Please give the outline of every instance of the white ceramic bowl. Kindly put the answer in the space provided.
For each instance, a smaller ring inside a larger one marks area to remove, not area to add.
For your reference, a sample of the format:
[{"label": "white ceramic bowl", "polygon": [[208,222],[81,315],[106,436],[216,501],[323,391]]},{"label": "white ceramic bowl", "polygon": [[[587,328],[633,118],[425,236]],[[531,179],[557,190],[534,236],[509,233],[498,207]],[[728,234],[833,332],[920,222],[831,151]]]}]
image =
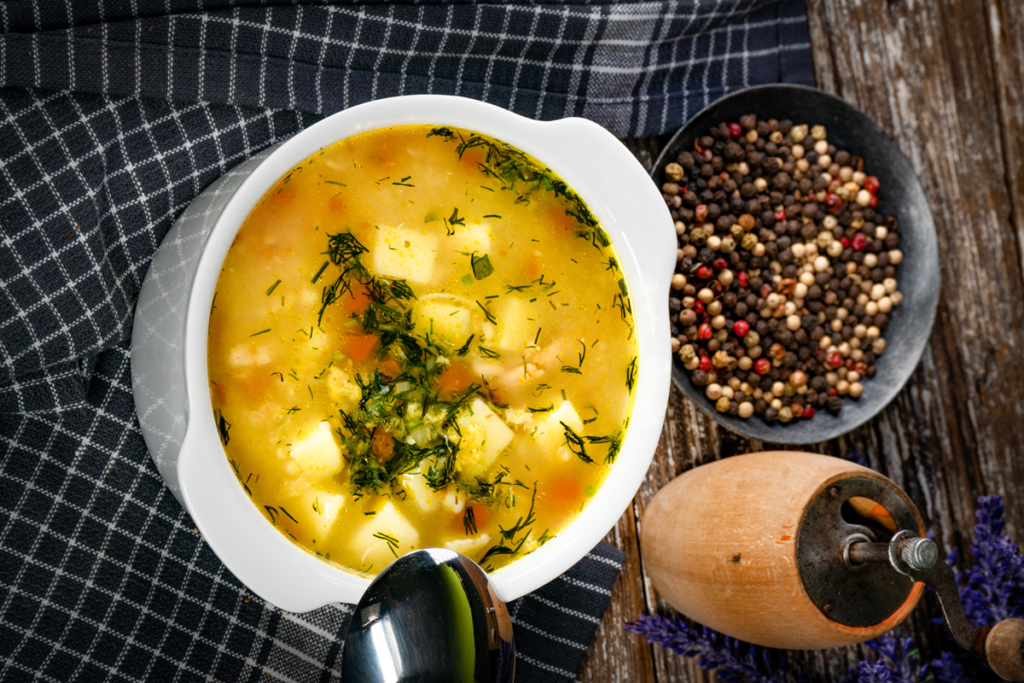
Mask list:
[{"label": "white ceramic bowl", "polygon": [[136,406],[145,440],[159,471],[213,550],[243,583],[267,601],[288,611],[307,611],[332,602],[357,602],[370,580],[327,564],[290,542],[259,514],[235,477],[222,448],[211,407],[207,369],[207,344],[209,313],[220,268],[235,235],[257,201],[287,171],[327,145],[365,131],[404,124],[430,124],[462,127],[504,140],[547,164],[583,197],[611,237],[632,294],[639,347],[639,366],[634,413],[620,455],[596,496],[572,524],[539,549],[490,575],[501,599],[513,600],[551,581],[575,564],[611,529],[636,492],[646,472],[658,442],[668,396],[671,371],[670,331],[665,296],[675,264],[675,233],[663,200],[643,168],[620,142],[599,125],[576,117],[550,122],[536,122],[491,105],[457,97],[425,95],[378,100],[337,113],[239,165],[200,194],[174,224],[155,255],[138,300],[132,337],[132,378]]}]

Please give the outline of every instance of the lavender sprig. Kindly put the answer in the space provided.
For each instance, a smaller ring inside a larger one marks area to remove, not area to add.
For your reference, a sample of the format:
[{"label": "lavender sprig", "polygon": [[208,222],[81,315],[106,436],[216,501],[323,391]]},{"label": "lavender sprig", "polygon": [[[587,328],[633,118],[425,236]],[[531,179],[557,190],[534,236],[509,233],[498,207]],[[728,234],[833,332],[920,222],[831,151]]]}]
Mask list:
[{"label": "lavender sprig", "polygon": [[[881,664],[889,673],[890,677],[883,680],[895,683],[922,683],[928,679],[928,664],[920,665],[920,654],[918,649],[913,646],[913,639],[909,637],[901,640],[890,631],[877,639],[867,641],[865,645],[879,654],[880,658],[875,664]],[[862,666],[860,682],[865,682]],[[869,681],[875,680],[869,677]]]},{"label": "lavender sprig", "polygon": [[695,628],[680,620],[675,622],[659,615],[641,615],[636,622],[624,624],[624,628],[629,632],[645,636],[646,642],[655,643],[685,657],[695,658],[699,666],[706,670],[715,670],[717,678],[724,683],[787,683],[793,680],[785,670],[786,666],[784,659],[776,668],[777,674],[764,673],[771,670],[771,664],[766,650],[720,634],[706,627]]},{"label": "lavender sprig", "polygon": [[932,661],[930,666],[934,673],[937,680],[941,683],[970,683],[970,679],[966,675],[962,667],[956,660],[955,656],[949,652],[943,652],[940,658]]},{"label": "lavender sprig", "polygon": [[1000,495],[978,497],[979,508],[976,513],[978,523],[974,528],[975,539],[970,546],[978,564],[957,575],[961,598],[967,618],[976,626],[996,623],[1004,619],[1014,617],[1024,617],[1024,558],[1020,554],[1018,547],[1008,535],[1002,535],[1005,528],[1003,517],[1004,509]]},{"label": "lavender sprig", "polygon": [[860,662],[857,666],[857,683],[890,683],[894,681],[891,671],[879,660],[874,662]]}]

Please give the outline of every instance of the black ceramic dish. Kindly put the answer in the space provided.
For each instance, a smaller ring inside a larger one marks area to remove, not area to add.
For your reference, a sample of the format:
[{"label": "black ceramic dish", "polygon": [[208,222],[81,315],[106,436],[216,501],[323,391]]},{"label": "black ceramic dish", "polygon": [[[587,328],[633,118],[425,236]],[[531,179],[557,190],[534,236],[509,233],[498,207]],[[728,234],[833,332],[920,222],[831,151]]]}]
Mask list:
[{"label": "black ceramic dish", "polygon": [[831,439],[858,427],[881,411],[901,390],[916,367],[929,338],[936,311],[940,282],[936,235],[932,215],[918,177],[891,137],[864,113],[838,97],[815,89],[792,85],[768,85],[738,91],[720,99],[696,115],[670,140],[656,161],[652,175],[659,188],[665,181],[664,166],[684,151],[692,151],[694,138],[704,135],[718,122],[735,122],[745,114],[826,127],[829,142],[864,159],[864,171],[879,178],[880,213],[897,216],[904,258],[895,275],[905,300],[890,316],[891,322],[883,334],[888,346],[878,361],[876,377],[863,381],[864,391],[858,401],[846,398],[838,416],[820,409],[812,419],[797,419],[787,425],[765,423],[757,414],[746,420],[717,411],[702,389],[693,384],[678,358],[674,359],[673,381],[701,410],[731,430],[755,439],[784,444],[805,444]]}]

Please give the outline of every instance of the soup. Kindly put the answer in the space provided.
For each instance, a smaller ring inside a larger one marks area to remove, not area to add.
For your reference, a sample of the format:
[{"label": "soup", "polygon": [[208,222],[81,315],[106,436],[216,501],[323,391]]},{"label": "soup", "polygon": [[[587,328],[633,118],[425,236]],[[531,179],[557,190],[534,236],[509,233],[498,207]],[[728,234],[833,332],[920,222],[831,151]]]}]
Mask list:
[{"label": "soup", "polygon": [[607,236],[583,201],[544,165],[502,142],[469,131],[425,126],[401,126],[364,133],[329,146],[278,180],[247,217],[224,261],[211,311],[208,362],[212,403],[225,452],[246,493],[268,521],[300,546],[348,570],[372,576],[402,554],[422,547],[444,547],[463,553],[492,571],[534,550],[563,530],[591,499],[612,467],[628,426],[638,361],[629,291]]}]

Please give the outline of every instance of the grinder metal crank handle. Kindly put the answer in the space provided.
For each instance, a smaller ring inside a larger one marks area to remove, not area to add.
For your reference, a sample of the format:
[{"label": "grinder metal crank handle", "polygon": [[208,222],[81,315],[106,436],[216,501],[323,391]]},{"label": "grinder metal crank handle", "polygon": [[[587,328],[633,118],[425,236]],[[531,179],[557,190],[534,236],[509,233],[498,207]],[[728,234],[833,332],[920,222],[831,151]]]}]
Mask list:
[{"label": "grinder metal crank handle", "polygon": [[936,592],[947,622],[957,642],[965,648],[981,655],[997,675],[1009,681],[1024,682],[1024,619],[1011,618],[999,622],[993,626],[975,627],[968,621],[959,598],[959,592],[952,569],[944,562],[938,562],[938,549],[934,542],[906,530],[897,533],[889,543],[852,542],[844,550],[851,565],[867,562],[887,562],[897,571],[916,581],[924,582]]}]

